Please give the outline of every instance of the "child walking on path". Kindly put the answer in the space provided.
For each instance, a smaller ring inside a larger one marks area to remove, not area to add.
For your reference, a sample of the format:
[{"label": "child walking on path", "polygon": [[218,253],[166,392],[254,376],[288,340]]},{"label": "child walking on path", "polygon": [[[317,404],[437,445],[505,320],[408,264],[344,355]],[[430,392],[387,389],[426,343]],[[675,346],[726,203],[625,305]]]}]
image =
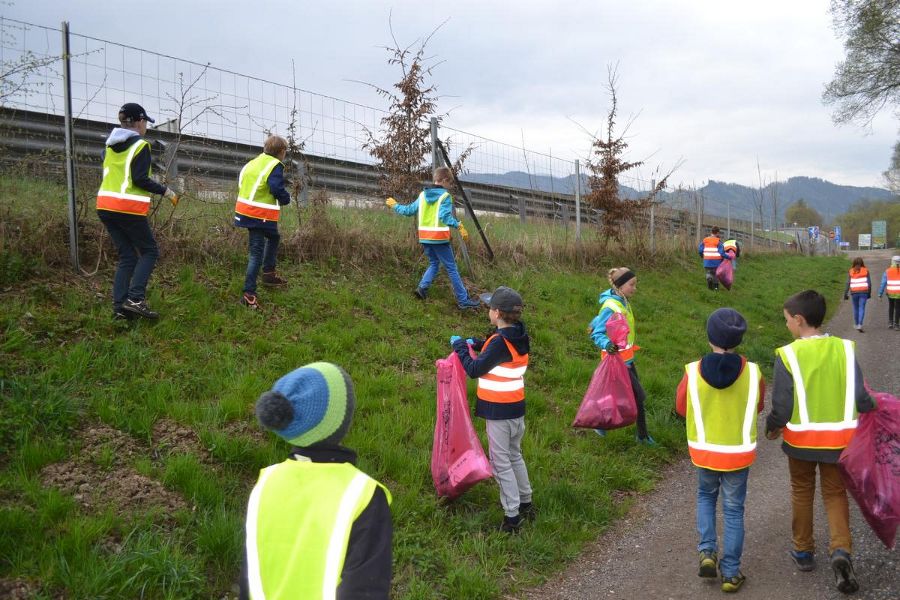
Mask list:
[{"label": "child walking on path", "polygon": [[891,257],[891,264],[885,272],[882,277],[878,295],[880,299],[887,292],[889,303],[889,328],[900,332],[900,255],[896,255]]},{"label": "child walking on path", "polygon": [[264,152],[246,164],[239,175],[239,191],[235,207],[234,226],[248,229],[249,256],[241,303],[254,311],[259,308],[257,293],[257,279],[261,267],[263,283],[272,286],[283,285],[288,282],[276,273],[276,260],[279,241],[278,224],[281,206],[291,203],[291,198],[284,186],[284,166],[282,162],[286,155],[288,145],[284,138],[277,136],[268,136],[264,146]]},{"label": "child walking on path", "polygon": [[862,258],[858,257],[853,260],[851,268],[849,271],[844,296],[844,300],[848,299],[848,294],[852,299],[854,326],[858,331],[863,332],[862,328],[867,300],[871,298],[871,278]]},{"label": "child walking on path", "polygon": [[847,495],[837,464],[841,451],[848,445],[856,427],[858,413],[873,410],[876,405],[865,389],[863,377],[856,359],[854,342],[823,334],[820,329],[826,313],[826,299],[813,289],[794,294],[784,302],[785,325],[796,340],[776,350],[771,412],[766,416],[766,437],[773,440],[783,433],[782,451],[787,455],[791,484],[793,549],[790,554],[800,571],[812,571],[815,567],[815,542],[813,532],[813,503],[815,491],[815,475],[818,468],[830,537],[829,552],[837,588],[844,593],[856,592],[858,585],[851,561],[852,548]]},{"label": "child walking on path", "polygon": [[468,234],[461,221],[457,220],[452,213],[453,200],[446,188],[452,184],[452,171],[446,167],[440,167],[434,171],[434,186],[428,186],[420,194],[416,200],[406,205],[398,204],[394,198],[388,198],[385,203],[398,214],[405,216],[418,215],[418,239],[430,263],[413,294],[422,300],[427,297],[428,290],[442,265],[448,274],[459,308],[463,310],[477,308],[480,304],[479,300],[470,298],[459,274],[450,242],[451,237],[450,228],[457,228],[464,242],[468,238]]},{"label": "child walking on path", "polygon": [[[478,379],[475,415],[486,420],[490,460],[494,476],[499,485],[504,518],[500,526],[501,531],[512,533],[519,529],[523,519],[533,518],[532,490],[526,465],[521,452],[521,444],[525,431],[525,404],[524,375],[528,367],[530,346],[528,333],[521,316],[524,305],[521,296],[513,289],[501,285],[487,300],[490,322],[497,330],[485,340],[473,339],[464,340],[459,336],[451,336],[450,343],[460,359],[468,377]],[[480,354],[474,360],[469,353],[469,344]]]},{"label": "child walking on path", "polygon": [[[696,521],[699,538],[699,577],[714,578],[721,573],[721,589],[725,592],[737,592],[746,579],[740,569],[744,537],[744,507],[749,469],[756,456],[757,416],[764,408],[765,385],[758,366],[734,352],[747,329],[746,319],[732,308],[720,308],[712,313],[707,322],[707,336],[712,352],[685,366],[685,374],[676,391],[676,413],[685,418],[689,453],[698,473]],[[718,561],[718,543],[716,529],[716,504],[721,490],[725,530],[722,547],[722,560]]]},{"label": "child walking on path", "polygon": [[[655,445],[655,441],[648,433],[644,406],[646,395],[640,383],[634,362],[634,352],[640,348],[635,345],[635,321],[629,298],[636,292],[636,274],[627,267],[609,269],[608,277],[611,287],[600,294],[598,301],[600,308],[598,315],[589,324],[590,337],[595,345],[601,349],[601,361],[609,354],[619,354],[627,366],[633,389],[637,408],[636,435],[638,442],[648,445]],[[626,348],[619,348],[610,340],[606,333],[606,323],[614,313],[624,313],[629,326],[629,331]],[[597,428],[598,435],[605,436],[606,432]]]}]

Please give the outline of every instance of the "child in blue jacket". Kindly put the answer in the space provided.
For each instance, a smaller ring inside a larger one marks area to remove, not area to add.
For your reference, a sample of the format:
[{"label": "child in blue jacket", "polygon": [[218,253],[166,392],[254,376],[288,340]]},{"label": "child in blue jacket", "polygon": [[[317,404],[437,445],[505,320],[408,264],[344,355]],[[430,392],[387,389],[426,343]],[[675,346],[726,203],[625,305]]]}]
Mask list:
[{"label": "child in blue jacket", "polygon": [[434,171],[434,186],[427,186],[413,202],[404,205],[400,204],[393,198],[388,198],[385,203],[398,214],[405,216],[418,215],[418,239],[429,261],[429,265],[413,294],[423,301],[427,296],[427,292],[436,277],[441,266],[447,271],[459,308],[463,310],[477,308],[480,304],[479,300],[470,298],[459,274],[450,242],[451,235],[450,228],[457,228],[464,241],[468,239],[468,234],[461,222],[452,215],[453,200],[446,188],[452,184],[452,171],[446,167],[440,167]]}]

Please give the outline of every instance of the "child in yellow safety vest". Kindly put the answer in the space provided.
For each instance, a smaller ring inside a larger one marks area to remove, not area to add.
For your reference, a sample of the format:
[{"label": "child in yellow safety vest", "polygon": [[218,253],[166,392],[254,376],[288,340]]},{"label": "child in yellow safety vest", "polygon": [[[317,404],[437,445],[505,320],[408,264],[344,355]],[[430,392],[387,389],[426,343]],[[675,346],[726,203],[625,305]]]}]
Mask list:
[{"label": "child in yellow safety vest", "polygon": [[887,292],[889,302],[889,328],[900,332],[900,255],[896,255],[891,258],[891,264],[883,275],[878,293],[879,299]]},{"label": "child in yellow safety vest", "polygon": [[256,401],[256,414],[260,424],[293,445],[290,455],[285,461],[263,469],[248,502],[244,563],[240,583],[240,599],[265,599],[333,598],[337,600],[362,598],[385,599],[390,597],[392,565],[392,522],[390,509],[391,495],[384,486],[356,467],[356,453],[340,444],[350,425],[354,411],[355,399],[352,381],[344,370],[332,363],[316,362],[297,369],[283,376]]},{"label": "child in yellow safety vest", "polygon": [[[736,592],[746,580],[740,569],[744,535],[744,507],[749,469],[755,458],[757,414],[764,408],[765,385],[758,366],[733,351],[740,344],[748,326],[744,317],[733,308],[720,308],[711,314],[707,322],[707,335],[712,352],[685,366],[685,374],[676,391],[676,412],[686,419],[687,440],[691,459],[698,471],[696,524],[699,536],[699,577],[714,578],[720,574],[722,591]],[[716,532],[716,504],[720,494],[722,498],[724,526],[721,561],[718,556],[718,542]]]},{"label": "child in yellow safety vest", "polygon": [[419,282],[414,294],[419,300],[425,300],[429,290],[442,265],[448,275],[460,310],[477,309],[480,305],[480,300],[471,298],[459,274],[450,241],[452,228],[457,228],[463,241],[468,240],[468,234],[462,222],[456,219],[452,212],[453,200],[448,190],[452,183],[452,171],[447,167],[439,167],[434,172],[434,186],[427,186],[414,201],[408,204],[398,204],[394,198],[388,198],[385,204],[401,216],[418,216],[418,239],[429,262],[429,265]]},{"label": "child in yellow safety vest", "polygon": [[793,549],[790,554],[799,571],[812,571],[815,567],[813,525],[813,506],[816,472],[818,468],[830,536],[829,552],[837,589],[850,594],[859,588],[851,561],[852,548],[847,493],[837,465],[842,450],[848,445],[857,426],[857,413],[873,410],[876,404],[865,389],[863,377],[856,359],[854,342],[825,334],[820,331],[826,312],[825,298],[813,289],[794,294],[784,302],[783,312],[787,327],[796,340],[776,350],[771,412],[766,416],[766,438],[773,440],[783,434],[782,450],[787,455],[791,484]]},{"label": "child in yellow safety vest", "polygon": [[[601,359],[605,359],[608,355],[618,353],[627,367],[634,394],[637,411],[636,426],[636,438],[639,443],[652,447],[657,444],[647,430],[645,405],[646,394],[640,382],[634,361],[635,353],[639,348],[636,344],[635,322],[630,299],[636,291],[637,279],[635,273],[627,267],[619,267],[608,270],[607,277],[611,287],[600,294],[598,300],[600,307],[598,314],[588,325],[588,332],[592,341],[601,351]],[[611,341],[607,334],[607,322],[614,313],[623,314],[628,322],[629,330],[626,346],[621,348]],[[601,429],[594,429],[599,436],[606,436],[606,431]]]},{"label": "child in yellow safety vest", "polygon": [[[524,306],[522,298],[515,290],[501,285],[485,300],[489,307],[490,322],[497,330],[486,339],[464,339],[460,336],[451,336],[451,346],[458,356],[468,377],[478,379],[477,398],[475,415],[485,419],[489,445],[489,455],[494,477],[499,485],[504,518],[500,526],[501,531],[511,533],[518,531],[523,520],[533,518],[532,490],[526,465],[520,448],[525,431],[525,395],[524,376],[529,364],[530,340],[521,315]],[[475,359],[469,355],[469,345],[479,354]]]}]

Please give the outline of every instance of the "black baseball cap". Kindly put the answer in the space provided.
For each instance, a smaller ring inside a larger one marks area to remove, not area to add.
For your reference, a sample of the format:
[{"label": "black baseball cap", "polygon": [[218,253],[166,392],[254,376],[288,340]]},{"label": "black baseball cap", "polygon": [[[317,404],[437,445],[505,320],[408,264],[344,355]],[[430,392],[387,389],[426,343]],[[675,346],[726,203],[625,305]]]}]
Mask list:
[{"label": "black baseball cap", "polygon": [[118,116],[120,121],[136,122],[141,120],[145,120],[151,123],[155,123],[155,120],[149,117],[143,107],[136,103],[126,103],[120,108]]},{"label": "black baseball cap", "polygon": [[523,300],[520,294],[511,288],[504,286],[500,286],[492,294],[483,296],[484,302],[491,308],[503,311],[509,311],[522,310],[524,305]]}]

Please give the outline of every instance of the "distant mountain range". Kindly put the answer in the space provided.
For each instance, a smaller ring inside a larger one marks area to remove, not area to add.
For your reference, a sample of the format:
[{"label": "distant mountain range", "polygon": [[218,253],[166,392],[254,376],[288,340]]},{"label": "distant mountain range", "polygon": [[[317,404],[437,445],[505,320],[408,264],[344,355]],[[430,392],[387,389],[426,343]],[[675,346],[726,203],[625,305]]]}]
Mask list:
[{"label": "distant mountain range", "polygon": [[[886,189],[875,187],[863,187],[839,185],[817,178],[799,176],[767,185],[763,189],[766,218],[771,214],[771,201],[773,193],[777,195],[779,219],[783,218],[785,209],[797,200],[802,199],[829,221],[847,210],[853,203],[863,199],[876,200],[889,200],[895,197]],[[704,213],[725,216],[730,208],[732,218],[749,219],[759,198],[758,188],[711,180],[696,191],[704,198]],[[501,174],[479,173],[466,173],[460,178],[464,181],[574,195],[575,185],[575,175],[560,178],[514,171]],[[662,192],[658,199],[673,206],[693,208],[693,200],[689,192]],[[643,193],[626,186],[620,186],[621,196],[632,199],[641,197]],[[582,194],[588,192],[587,177],[582,174]]]}]

